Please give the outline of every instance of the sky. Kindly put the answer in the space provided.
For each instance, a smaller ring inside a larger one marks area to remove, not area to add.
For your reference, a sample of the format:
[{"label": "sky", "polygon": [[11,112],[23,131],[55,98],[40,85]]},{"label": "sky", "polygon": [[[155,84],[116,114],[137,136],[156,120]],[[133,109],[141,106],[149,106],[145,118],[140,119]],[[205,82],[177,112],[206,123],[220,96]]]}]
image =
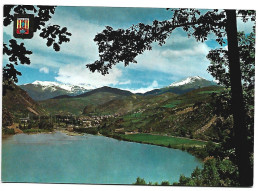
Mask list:
[{"label": "sky", "polygon": [[[153,20],[168,20],[172,16],[171,12],[161,8],[124,8],[102,7],[86,7],[58,6],[52,18],[47,24],[57,24],[63,27],[67,27],[69,32],[71,32],[70,42],[62,44],[60,52],[55,52],[52,48],[46,46],[46,40],[39,37],[39,32],[34,33],[33,39],[18,39],[17,42],[24,42],[27,49],[34,53],[29,56],[31,60],[31,65],[20,65],[16,68],[23,74],[19,78],[18,85],[27,83],[31,83],[37,80],[44,81],[52,81],[67,84],[77,85],[82,84],[87,85],[90,89],[107,86],[130,90],[133,92],[143,92],[167,86],[174,82],[179,81],[191,76],[200,76],[209,80],[214,80],[211,75],[207,72],[207,68],[210,62],[206,56],[210,50],[219,46],[214,39],[214,35],[210,35],[209,39],[204,43],[198,42],[193,38],[188,38],[186,33],[180,29],[176,29],[167,40],[165,45],[161,47],[155,43],[153,45],[153,50],[145,52],[137,57],[137,64],[131,64],[125,68],[122,63],[113,67],[109,74],[104,76],[97,72],[93,73],[86,68],[86,64],[92,63],[98,59],[98,47],[93,40],[96,34],[105,29],[105,26],[111,26],[115,29],[120,28],[128,28],[134,24],[142,23],[151,24]],[[12,36],[13,29],[12,24],[3,28],[4,36],[4,43],[8,43]],[[252,23],[245,24],[240,20],[238,20],[238,30],[248,33],[252,30]],[[8,62],[7,57],[3,56],[3,61],[4,65]]]}]

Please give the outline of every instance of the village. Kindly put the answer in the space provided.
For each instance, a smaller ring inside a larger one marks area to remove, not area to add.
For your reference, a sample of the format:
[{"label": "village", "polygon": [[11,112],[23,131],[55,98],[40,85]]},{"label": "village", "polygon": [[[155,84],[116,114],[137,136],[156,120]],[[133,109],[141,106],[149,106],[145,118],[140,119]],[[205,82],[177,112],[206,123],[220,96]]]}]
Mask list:
[{"label": "village", "polygon": [[[64,115],[60,114],[45,116],[27,115],[27,117],[23,117],[19,118],[18,124],[18,128],[25,132],[38,132],[41,130],[50,130],[48,131],[65,130],[71,132],[77,132],[95,134],[99,134],[98,129],[103,128],[104,122],[106,122],[113,119],[117,119],[121,120],[121,114],[115,113],[116,114],[102,115],[83,115],[77,116],[72,114],[68,114]],[[132,131],[128,131],[124,128],[117,128],[112,131],[118,134],[136,134],[139,132],[136,130]],[[133,113],[136,114],[142,111],[138,111]]]}]

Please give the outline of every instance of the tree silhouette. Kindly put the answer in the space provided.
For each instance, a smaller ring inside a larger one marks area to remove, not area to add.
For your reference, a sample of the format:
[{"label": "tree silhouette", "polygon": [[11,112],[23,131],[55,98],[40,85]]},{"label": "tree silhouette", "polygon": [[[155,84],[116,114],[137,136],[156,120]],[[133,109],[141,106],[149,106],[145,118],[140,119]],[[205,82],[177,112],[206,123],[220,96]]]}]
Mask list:
[{"label": "tree silhouette", "polygon": [[[68,32],[66,27],[62,27],[58,25],[50,25],[46,26],[46,22],[50,20],[55,12],[55,6],[44,6],[22,5],[4,5],[4,26],[10,25],[14,20],[14,14],[33,14],[34,16],[33,26],[34,32],[41,31],[39,35],[42,38],[47,40],[46,44],[48,47],[52,46],[55,51],[60,51],[60,45],[64,42],[70,42],[69,36],[72,34]],[[8,45],[4,43],[3,46],[3,54],[8,56],[9,63],[4,66],[3,71],[3,95],[5,95],[7,89],[13,89],[13,84],[18,82],[17,76],[22,76],[21,72],[16,70],[15,65],[22,64],[30,64],[30,58],[27,56],[32,54],[32,51],[27,50],[23,43],[20,44],[19,45],[15,39],[10,39]]]},{"label": "tree silhouette", "polygon": [[[246,129],[240,133],[246,134],[246,140],[243,141],[240,146],[245,148],[251,154],[250,159],[252,164],[253,153],[254,135],[254,97],[255,75],[255,29],[250,34],[246,35],[242,32],[238,32],[238,47],[240,59],[241,76],[242,80],[243,96],[245,116],[244,118],[245,124]],[[208,68],[208,70],[219,82],[222,86],[226,87],[226,90],[217,95],[213,95],[216,105],[216,114],[220,116],[225,119],[228,119],[231,114],[233,113],[232,108],[232,100],[231,102],[232,94],[231,88],[230,73],[226,69],[228,65],[228,51],[221,48],[213,50],[206,56],[212,61]],[[222,143],[223,151],[232,151],[237,142],[242,140],[235,140],[236,137],[232,138],[233,134],[232,132],[231,136]],[[237,157],[232,154],[232,152],[225,152],[230,154],[229,158],[237,164]],[[237,131],[238,130],[233,128],[230,132]],[[237,132],[234,133],[237,135]]]},{"label": "tree silhouette", "polygon": [[251,186],[253,183],[253,172],[252,167],[250,164],[250,153],[248,148],[247,133],[248,135],[245,119],[246,118],[244,106],[244,101],[242,92],[241,77],[237,32],[236,17],[239,16],[246,22],[250,16],[251,21],[255,21],[255,11],[243,10],[210,10],[203,14],[197,9],[168,9],[174,14],[170,20],[160,21],[155,20],[151,25],[140,23],[127,29],[119,29],[115,30],[108,25],[105,30],[95,36],[94,41],[97,43],[99,52],[99,59],[93,63],[85,65],[93,72],[98,71],[104,75],[109,73],[109,69],[122,61],[126,67],[131,63],[137,63],[135,58],[140,54],[147,50],[152,50],[152,43],[157,41],[160,46],[166,43],[167,39],[176,28],[181,28],[188,33],[188,37],[192,36],[198,41],[203,42],[208,39],[209,34],[213,33],[216,37],[216,41],[221,45],[225,44],[226,37],[228,42],[228,61],[230,84],[232,95],[232,111],[234,123],[234,134],[235,149],[239,174],[239,182],[241,186]]}]

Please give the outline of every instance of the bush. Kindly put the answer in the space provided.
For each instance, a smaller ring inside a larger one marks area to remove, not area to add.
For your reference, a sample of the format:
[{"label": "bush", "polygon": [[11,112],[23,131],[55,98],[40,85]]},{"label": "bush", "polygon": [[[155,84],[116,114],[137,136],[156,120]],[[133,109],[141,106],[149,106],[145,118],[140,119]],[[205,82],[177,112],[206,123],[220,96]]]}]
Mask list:
[{"label": "bush", "polygon": [[24,129],[23,132],[26,133],[30,134],[31,133],[40,133],[49,132],[49,130],[47,129],[37,129],[31,128],[33,129]]},{"label": "bush", "polygon": [[98,134],[98,129],[93,127],[91,128],[73,128],[73,130],[80,133],[84,133],[96,135]]},{"label": "bush", "polygon": [[169,186],[171,184],[167,181],[164,181],[160,184],[163,186]]},{"label": "bush", "polygon": [[135,180],[137,181],[133,184],[138,185],[146,185],[146,183],[144,179],[139,177]]},{"label": "bush", "polygon": [[222,160],[217,159],[213,158],[209,158],[205,161],[203,169],[196,168],[191,175],[191,177],[180,176],[179,183],[175,183],[172,185],[187,186],[218,186],[216,187],[223,186],[237,186],[238,179],[237,170],[236,166],[229,160],[226,159]]},{"label": "bush", "polygon": [[15,134],[15,133],[14,129],[10,129],[5,127],[2,128],[2,133],[5,135],[11,135]]},{"label": "bush", "polygon": [[43,120],[39,122],[39,129],[42,129],[53,130],[53,124],[52,124],[45,120]]}]

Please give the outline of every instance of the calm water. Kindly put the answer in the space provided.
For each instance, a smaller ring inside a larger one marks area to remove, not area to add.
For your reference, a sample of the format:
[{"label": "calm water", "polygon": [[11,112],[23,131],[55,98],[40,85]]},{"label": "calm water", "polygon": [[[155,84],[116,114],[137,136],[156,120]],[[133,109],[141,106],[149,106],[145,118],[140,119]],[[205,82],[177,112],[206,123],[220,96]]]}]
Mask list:
[{"label": "calm water", "polygon": [[82,136],[69,136],[63,133],[57,132],[52,134],[36,134],[32,135],[20,134],[15,135],[3,140],[2,149],[2,181],[7,182],[33,182],[56,183],[81,183],[104,184],[133,184],[138,176],[145,179],[148,182],[160,182],[166,180],[171,182],[178,181],[180,175],[183,174],[189,176],[193,170],[197,166],[201,167],[201,163],[193,156],[183,151],[156,146],[121,141],[101,136],[86,135]]}]

